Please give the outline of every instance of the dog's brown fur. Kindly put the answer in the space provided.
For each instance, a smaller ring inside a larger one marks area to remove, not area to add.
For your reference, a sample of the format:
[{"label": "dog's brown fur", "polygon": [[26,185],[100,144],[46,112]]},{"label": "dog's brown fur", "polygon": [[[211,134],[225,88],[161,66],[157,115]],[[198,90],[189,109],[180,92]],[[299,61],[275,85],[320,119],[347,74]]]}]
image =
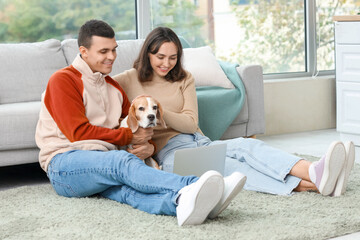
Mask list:
[{"label": "dog's brown fur", "polygon": [[[120,127],[129,127],[133,133],[136,132],[139,127],[147,128],[148,127],[154,127],[158,124],[166,128],[166,124],[163,118],[163,110],[159,102],[155,99],[150,96],[142,95],[137,97],[133,100],[129,110],[128,116],[121,121]],[[159,164],[152,158],[150,157],[144,160],[147,165],[155,168],[160,169]],[[150,120],[154,117],[153,121]],[[150,115],[154,115],[151,118]]]}]

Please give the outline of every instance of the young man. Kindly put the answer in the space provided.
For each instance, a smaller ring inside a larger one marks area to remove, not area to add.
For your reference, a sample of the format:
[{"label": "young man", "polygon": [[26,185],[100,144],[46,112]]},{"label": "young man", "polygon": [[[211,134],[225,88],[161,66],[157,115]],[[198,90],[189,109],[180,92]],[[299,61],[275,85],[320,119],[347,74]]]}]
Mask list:
[{"label": "young man", "polygon": [[[154,154],[155,147],[149,141],[153,133],[152,129],[140,129],[133,134],[129,128],[119,128],[119,119],[127,115],[130,104],[126,95],[120,86],[108,75],[111,71],[116,55],[117,45],[113,29],[105,22],[97,20],[90,20],[83,25],[79,31],[78,42],[80,52],[71,65],[54,73],[49,80],[46,90],[42,96],[42,105],[36,132],[36,142],[40,149],[39,159],[41,166],[47,174],[54,189],[59,195],[67,197],[83,197],[98,194],[107,198],[131,205],[135,208],[154,214],[176,215],[179,225],[201,224],[208,216],[212,210],[212,216],[218,214],[230,203],[229,195],[236,195],[241,189],[239,185],[242,178],[238,178],[234,175],[224,181],[223,177],[215,171],[209,171],[199,178],[192,176],[180,176],[151,168],[145,165],[142,160]],[[117,150],[118,146],[122,146],[132,144],[134,148],[131,153]]]}]

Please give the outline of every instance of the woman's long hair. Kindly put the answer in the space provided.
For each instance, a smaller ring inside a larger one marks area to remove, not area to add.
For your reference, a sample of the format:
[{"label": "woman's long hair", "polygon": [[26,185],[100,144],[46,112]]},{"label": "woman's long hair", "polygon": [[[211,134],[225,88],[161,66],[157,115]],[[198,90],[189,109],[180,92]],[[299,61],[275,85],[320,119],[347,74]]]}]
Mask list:
[{"label": "woman's long hair", "polygon": [[169,72],[165,77],[168,81],[174,82],[183,80],[186,76],[186,72],[182,66],[182,58],[183,52],[181,43],[179,39],[175,33],[169,28],[163,27],[159,27],[151,31],[145,40],[139,55],[135,61],[133,66],[138,72],[138,77],[141,82],[151,81],[153,76],[153,70],[150,61],[149,57],[149,53],[156,54],[159,50],[162,44],[166,42],[172,42],[176,45],[177,49],[177,62],[175,66]]}]

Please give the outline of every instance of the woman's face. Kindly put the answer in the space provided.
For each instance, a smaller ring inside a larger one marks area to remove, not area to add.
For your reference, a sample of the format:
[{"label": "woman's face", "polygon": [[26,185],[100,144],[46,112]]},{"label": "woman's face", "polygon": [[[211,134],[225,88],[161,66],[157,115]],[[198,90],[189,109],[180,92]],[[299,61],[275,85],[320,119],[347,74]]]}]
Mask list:
[{"label": "woman's face", "polygon": [[177,62],[178,56],[178,51],[176,45],[172,42],[164,42],[159,49],[157,53],[153,54],[149,53],[149,55],[150,63],[154,73],[155,74],[161,77],[165,77],[171,69],[173,69]]}]

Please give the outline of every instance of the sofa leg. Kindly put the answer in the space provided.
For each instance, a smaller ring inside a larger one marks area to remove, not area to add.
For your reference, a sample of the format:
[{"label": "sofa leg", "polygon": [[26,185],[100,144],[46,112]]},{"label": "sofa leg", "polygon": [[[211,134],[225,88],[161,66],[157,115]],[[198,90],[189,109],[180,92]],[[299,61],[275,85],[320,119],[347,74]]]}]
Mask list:
[{"label": "sofa leg", "polygon": [[245,137],[247,138],[251,138],[256,139],[256,135],[254,134],[255,135],[247,136]]}]

